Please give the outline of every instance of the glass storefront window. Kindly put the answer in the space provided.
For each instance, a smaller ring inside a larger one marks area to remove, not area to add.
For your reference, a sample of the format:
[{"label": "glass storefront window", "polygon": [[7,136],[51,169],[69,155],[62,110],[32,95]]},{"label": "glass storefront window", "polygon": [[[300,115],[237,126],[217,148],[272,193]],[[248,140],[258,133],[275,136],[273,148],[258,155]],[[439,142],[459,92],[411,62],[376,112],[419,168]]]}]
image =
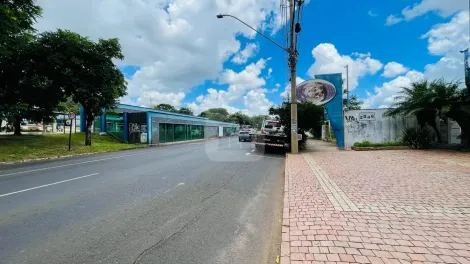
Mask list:
[{"label": "glass storefront window", "polygon": [[174,126],[174,137],[175,141],[182,141],[187,140],[186,131],[186,125],[178,125],[178,124]]},{"label": "glass storefront window", "polygon": [[167,142],[166,135],[166,124],[160,123],[159,126],[159,142],[161,143],[165,143]]},{"label": "glass storefront window", "polygon": [[204,139],[204,126],[192,125],[171,124],[163,123],[159,123],[159,143],[165,143],[177,141],[193,140],[198,139]]}]

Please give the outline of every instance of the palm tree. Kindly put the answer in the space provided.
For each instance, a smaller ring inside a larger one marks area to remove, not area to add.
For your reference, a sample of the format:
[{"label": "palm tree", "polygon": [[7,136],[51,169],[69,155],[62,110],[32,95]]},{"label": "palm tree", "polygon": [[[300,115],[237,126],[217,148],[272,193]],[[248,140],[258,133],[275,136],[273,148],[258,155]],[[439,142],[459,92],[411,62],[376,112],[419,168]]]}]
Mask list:
[{"label": "palm tree", "polygon": [[455,120],[461,128],[461,145],[466,148],[470,148],[470,94],[469,89],[465,89],[459,88],[460,82],[455,82],[447,83],[441,80],[437,81],[432,87],[433,93],[430,101],[434,108],[438,109],[440,115]]},{"label": "palm tree", "polygon": [[395,116],[400,115],[404,116],[411,115],[415,115],[419,125],[423,128],[427,124],[433,128],[437,135],[438,142],[441,142],[441,138],[439,130],[437,127],[436,119],[438,115],[438,110],[429,104],[432,94],[432,89],[433,83],[429,83],[426,79],[421,81],[412,83],[410,88],[404,86],[403,89],[394,99],[397,101],[391,106],[393,108],[386,111],[385,115],[390,116]]},{"label": "palm tree", "polygon": [[419,125],[424,126],[427,122],[436,132],[440,140],[440,136],[436,122],[437,117],[449,118],[454,120],[458,123],[462,130],[461,137],[461,143],[464,147],[469,148],[470,144],[470,93],[468,89],[459,88],[460,82],[445,82],[442,78],[432,82],[425,80],[413,83],[410,88],[404,88],[396,98],[397,102],[391,106],[395,108],[386,112],[387,116],[404,115],[408,115],[412,114],[416,115]]}]

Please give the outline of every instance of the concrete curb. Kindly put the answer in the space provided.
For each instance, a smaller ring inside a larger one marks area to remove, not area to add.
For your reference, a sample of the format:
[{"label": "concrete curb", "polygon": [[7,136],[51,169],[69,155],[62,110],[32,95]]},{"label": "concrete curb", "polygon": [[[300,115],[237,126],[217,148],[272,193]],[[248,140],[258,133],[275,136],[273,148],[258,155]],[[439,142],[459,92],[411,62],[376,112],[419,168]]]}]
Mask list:
[{"label": "concrete curb", "polygon": [[18,161],[6,162],[0,162],[0,165],[13,165],[17,164],[34,162],[38,161],[51,160],[55,160],[68,158],[72,157],[89,155],[105,153],[119,152],[123,151],[139,149],[144,149],[148,147],[136,147],[134,148],[123,149],[108,151],[94,152],[84,153],[80,153],[71,155],[57,156],[48,157],[46,158],[30,159]]},{"label": "concrete curb", "polygon": [[288,169],[289,165],[289,158],[291,154],[286,154],[285,170],[285,174],[284,195],[283,200],[282,227],[282,231],[281,237],[282,235],[281,248],[281,259],[280,264],[290,264],[290,220],[289,197],[289,191],[290,173]]},{"label": "concrete curb", "polygon": [[352,146],[351,149],[351,150],[360,151],[367,151],[384,150],[406,150],[410,148],[406,146],[393,146],[375,147],[356,147]]},{"label": "concrete curb", "polygon": [[108,151],[94,152],[86,153],[82,153],[70,155],[60,156],[54,156],[45,158],[31,159],[18,161],[6,162],[0,162],[0,165],[12,165],[26,163],[41,161],[48,160],[53,160],[64,159],[66,158],[80,156],[97,154],[104,153],[108,153],[124,151],[131,150],[148,148],[149,147],[154,147],[165,146],[181,144],[185,144],[195,142],[199,142],[216,139],[220,139],[218,138],[211,138],[209,139],[203,139],[186,141],[157,144],[147,144],[146,146],[142,147],[138,147]]}]

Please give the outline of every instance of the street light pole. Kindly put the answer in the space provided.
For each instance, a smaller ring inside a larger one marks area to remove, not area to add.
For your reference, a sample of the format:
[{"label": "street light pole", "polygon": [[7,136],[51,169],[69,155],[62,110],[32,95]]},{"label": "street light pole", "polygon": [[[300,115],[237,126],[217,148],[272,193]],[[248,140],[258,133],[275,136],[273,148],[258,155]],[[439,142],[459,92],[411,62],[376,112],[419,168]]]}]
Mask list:
[{"label": "street light pole", "polygon": [[298,136],[297,131],[298,127],[297,120],[297,110],[296,87],[296,73],[297,55],[297,51],[295,47],[295,38],[294,34],[295,30],[294,26],[295,26],[294,18],[295,14],[295,0],[290,0],[290,19],[291,23],[290,28],[290,47],[288,48],[283,47],[270,38],[241,20],[234,16],[226,14],[221,14],[217,15],[217,18],[232,17],[256,32],[280,48],[289,54],[288,62],[291,72],[291,76],[290,80],[291,86],[291,154],[298,154]]},{"label": "street light pole", "polygon": [[298,135],[297,110],[296,87],[296,72],[297,56],[297,52],[295,47],[294,28],[295,23],[294,19],[295,11],[295,0],[290,0],[290,20],[291,24],[290,29],[290,39],[289,60],[289,64],[291,72],[291,78],[290,76],[291,82],[291,154],[298,154]]}]

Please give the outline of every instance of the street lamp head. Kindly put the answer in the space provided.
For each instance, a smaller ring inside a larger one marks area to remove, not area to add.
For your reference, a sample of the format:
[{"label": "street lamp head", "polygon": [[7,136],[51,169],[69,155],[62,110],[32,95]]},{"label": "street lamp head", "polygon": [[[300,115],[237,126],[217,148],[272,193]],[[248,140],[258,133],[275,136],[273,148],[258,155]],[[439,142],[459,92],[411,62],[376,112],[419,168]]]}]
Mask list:
[{"label": "street lamp head", "polygon": [[215,16],[219,19],[223,18],[223,15],[221,14],[219,14]]}]

